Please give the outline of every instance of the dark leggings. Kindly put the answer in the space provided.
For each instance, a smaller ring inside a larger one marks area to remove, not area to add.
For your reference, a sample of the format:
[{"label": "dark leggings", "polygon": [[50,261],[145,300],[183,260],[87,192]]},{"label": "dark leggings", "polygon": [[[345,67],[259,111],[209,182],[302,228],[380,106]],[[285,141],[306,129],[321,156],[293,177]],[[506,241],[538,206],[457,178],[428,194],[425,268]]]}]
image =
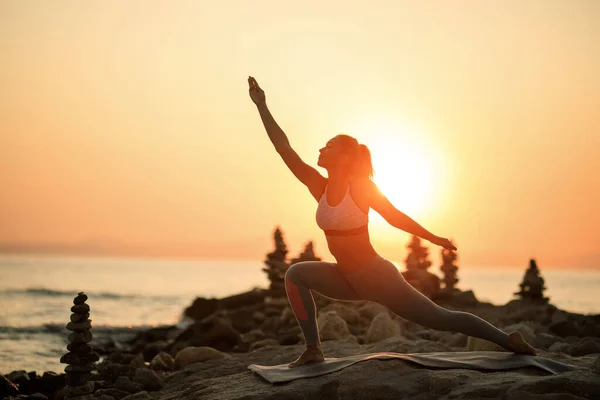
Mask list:
[{"label": "dark leggings", "polygon": [[428,328],[444,331],[454,331],[493,342],[508,349],[508,335],[484,320],[470,313],[448,310],[439,306],[408,284],[395,266],[389,261],[377,256],[365,266],[351,273],[343,274],[334,263],[312,261],[296,263],[289,268],[285,277],[288,300],[305,337],[306,345],[319,345],[320,341],[316,319],[316,308],[311,290],[330,298],[345,301],[355,301],[366,300],[378,303],[386,307],[398,316]]}]

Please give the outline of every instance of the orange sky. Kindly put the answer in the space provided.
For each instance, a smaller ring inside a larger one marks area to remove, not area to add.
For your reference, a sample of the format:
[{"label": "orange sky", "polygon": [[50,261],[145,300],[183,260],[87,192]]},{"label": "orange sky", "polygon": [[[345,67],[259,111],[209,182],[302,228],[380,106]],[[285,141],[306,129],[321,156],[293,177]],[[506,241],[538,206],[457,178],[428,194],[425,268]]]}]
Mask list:
[{"label": "orange sky", "polygon": [[[282,225],[293,256],[307,239],[315,239],[317,252],[329,260],[324,238],[314,222],[316,203],[285,167],[272,148],[247,92],[246,75],[254,75],[265,89],[270,108],[301,156],[315,166],[319,148],[337,132],[349,133],[372,148],[378,184],[396,205],[436,234],[457,239],[462,264],[482,265],[503,263],[526,266],[528,257],[535,257],[544,265],[600,265],[600,179],[597,174],[600,169],[600,4],[596,1],[381,1],[377,2],[197,1],[61,1],[55,2],[8,0],[0,2],[0,243],[75,243],[83,241],[114,241],[145,248],[146,253],[160,255],[261,259],[272,246],[270,235],[275,225]],[[386,226],[372,213],[372,240],[383,256],[401,260],[408,235]]]}]

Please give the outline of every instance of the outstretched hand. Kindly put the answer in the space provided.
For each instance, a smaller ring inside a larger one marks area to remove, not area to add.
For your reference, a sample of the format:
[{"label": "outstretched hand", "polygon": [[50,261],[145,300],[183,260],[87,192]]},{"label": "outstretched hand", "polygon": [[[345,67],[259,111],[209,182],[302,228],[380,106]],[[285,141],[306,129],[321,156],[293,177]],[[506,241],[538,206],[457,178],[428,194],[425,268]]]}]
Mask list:
[{"label": "outstretched hand", "polygon": [[456,251],[458,249],[454,245],[449,239],[438,237],[431,242],[434,244],[443,247],[444,249]]},{"label": "outstretched hand", "polygon": [[249,95],[252,100],[257,106],[265,103],[266,99],[265,93],[260,87],[258,83],[253,76],[248,76],[249,91]]}]

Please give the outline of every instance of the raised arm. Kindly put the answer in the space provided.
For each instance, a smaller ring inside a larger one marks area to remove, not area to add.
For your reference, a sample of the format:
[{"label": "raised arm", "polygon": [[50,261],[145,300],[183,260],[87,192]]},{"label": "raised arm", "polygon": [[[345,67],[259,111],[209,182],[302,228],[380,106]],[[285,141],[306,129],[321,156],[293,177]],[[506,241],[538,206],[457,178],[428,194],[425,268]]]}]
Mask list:
[{"label": "raised arm", "polygon": [[370,207],[376,211],[391,225],[399,229],[429,241],[434,244],[443,247],[447,249],[456,250],[456,248],[448,239],[437,236],[427,230],[407,215],[396,209],[390,201],[380,191],[377,187],[374,182],[370,181],[367,184],[367,191],[370,203]]},{"label": "raised arm", "polygon": [[277,123],[266,105],[266,100],[264,92],[253,77],[248,77],[249,89],[249,93],[252,100],[256,105],[269,138],[278,153],[291,171],[309,190],[315,199],[319,200],[325,188],[326,180],[316,169],[310,166],[303,161],[291,146],[286,135]]}]

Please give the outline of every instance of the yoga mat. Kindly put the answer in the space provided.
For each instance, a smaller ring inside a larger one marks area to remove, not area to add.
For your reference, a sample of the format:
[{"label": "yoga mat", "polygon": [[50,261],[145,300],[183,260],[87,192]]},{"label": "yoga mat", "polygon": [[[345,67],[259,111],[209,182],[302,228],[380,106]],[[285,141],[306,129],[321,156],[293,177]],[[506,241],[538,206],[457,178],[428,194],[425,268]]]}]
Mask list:
[{"label": "yoga mat", "polygon": [[537,367],[550,373],[555,374],[576,369],[578,367],[542,357],[504,352],[484,351],[474,351],[470,352],[442,352],[405,354],[385,352],[366,354],[337,358],[326,358],[324,362],[309,364],[289,369],[288,364],[283,364],[271,366],[265,366],[253,364],[247,367],[272,383],[279,383],[291,381],[296,379],[314,377],[338,371],[361,361],[377,359],[382,360],[399,359],[416,363],[426,367],[439,368],[456,368],[495,371],[513,369],[525,367]]}]

